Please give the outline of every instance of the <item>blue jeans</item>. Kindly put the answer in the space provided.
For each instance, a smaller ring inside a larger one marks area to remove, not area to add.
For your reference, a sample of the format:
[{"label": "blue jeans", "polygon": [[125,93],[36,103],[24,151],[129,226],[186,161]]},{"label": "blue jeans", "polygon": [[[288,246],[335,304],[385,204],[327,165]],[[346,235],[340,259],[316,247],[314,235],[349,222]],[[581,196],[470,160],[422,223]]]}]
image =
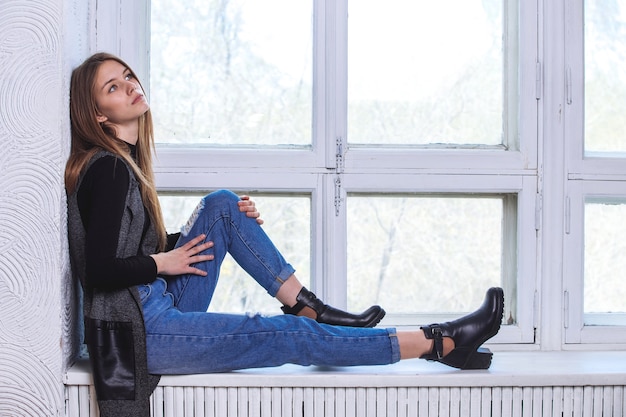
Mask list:
[{"label": "blue jeans", "polygon": [[208,313],[207,309],[216,286],[221,264],[227,252],[271,295],[275,296],[282,283],[294,273],[294,269],[285,260],[256,221],[240,212],[237,205],[240,197],[228,191],[217,191],[203,198],[182,231],[177,247],[201,234],[206,234],[206,240],[214,242],[214,246],[206,251],[214,255],[214,260],[196,265],[208,272],[208,276],[184,275],[157,279],[152,284],[137,286],[141,297],[145,324],[149,372],[157,374],[182,374],[220,372],[248,368],[277,366],[289,363],[303,365],[338,366],[387,364],[397,362],[400,357],[398,341],[394,329],[356,328],[325,325],[308,318],[289,315],[272,316]]}]

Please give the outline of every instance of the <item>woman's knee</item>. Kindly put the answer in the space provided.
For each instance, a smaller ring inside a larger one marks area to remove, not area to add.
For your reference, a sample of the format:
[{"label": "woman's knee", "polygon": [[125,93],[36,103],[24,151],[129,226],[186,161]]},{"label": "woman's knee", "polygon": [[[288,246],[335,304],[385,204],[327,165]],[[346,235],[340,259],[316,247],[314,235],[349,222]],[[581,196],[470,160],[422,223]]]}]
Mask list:
[{"label": "woman's knee", "polygon": [[225,204],[237,206],[238,201],[241,200],[239,196],[230,190],[222,189],[210,193],[204,197],[205,206],[215,205],[219,206]]},{"label": "woman's knee", "polygon": [[182,236],[188,236],[199,221],[201,224],[197,227],[205,227],[206,220],[225,216],[227,217],[232,216],[233,212],[238,210],[238,206],[237,202],[241,199],[235,194],[228,190],[220,190],[211,193],[202,198],[189,218],[186,224],[181,229]]}]

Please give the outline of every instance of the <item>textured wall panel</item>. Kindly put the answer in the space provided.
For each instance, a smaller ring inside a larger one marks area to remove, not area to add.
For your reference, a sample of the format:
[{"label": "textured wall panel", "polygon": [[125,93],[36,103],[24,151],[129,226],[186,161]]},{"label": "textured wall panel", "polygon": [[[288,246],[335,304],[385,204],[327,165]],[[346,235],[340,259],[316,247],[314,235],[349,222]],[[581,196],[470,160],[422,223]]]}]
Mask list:
[{"label": "textured wall panel", "polygon": [[62,346],[64,321],[62,289],[66,285],[67,263],[65,259],[65,208],[62,175],[65,154],[63,142],[67,136],[66,76],[63,69],[61,54],[63,0],[0,0],[0,118],[0,416],[55,416],[65,414],[61,380],[63,361]]}]

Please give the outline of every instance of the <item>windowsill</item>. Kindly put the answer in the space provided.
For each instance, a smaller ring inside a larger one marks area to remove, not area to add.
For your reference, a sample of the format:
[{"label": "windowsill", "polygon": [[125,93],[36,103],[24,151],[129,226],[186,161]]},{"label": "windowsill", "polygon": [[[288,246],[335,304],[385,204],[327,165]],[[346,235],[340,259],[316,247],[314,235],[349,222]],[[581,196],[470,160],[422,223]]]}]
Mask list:
[{"label": "windowsill", "polygon": [[[160,386],[231,387],[431,387],[476,387],[591,386],[626,385],[626,352],[618,351],[584,352],[495,352],[490,370],[474,370],[460,371],[441,364],[416,359],[403,361],[394,365],[329,368],[286,365],[275,368],[262,368],[215,374],[179,375],[170,375],[161,377]],[[64,379],[65,385],[91,385],[88,360],[81,360],[69,369]]]}]

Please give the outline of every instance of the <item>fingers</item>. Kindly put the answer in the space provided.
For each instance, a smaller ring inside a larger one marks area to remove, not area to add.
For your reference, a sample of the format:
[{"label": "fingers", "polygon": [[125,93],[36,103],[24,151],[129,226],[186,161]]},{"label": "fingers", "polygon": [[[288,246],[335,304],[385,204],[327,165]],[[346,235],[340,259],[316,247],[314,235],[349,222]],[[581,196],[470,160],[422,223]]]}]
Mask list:
[{"label": "fingers", "polygon": [[206,237],[205,233],[198,236],[192,239],[179,248],[182,250],[185,255],[184,256],[188,261],[189,264],[211,260],[215,259],[213,255],[198,255],[207,249],[213,247],[214,245],[213,241],[208,241],[200,244]]},{"label": "fingers", "polygon": [[199,255],[195,254],[197,255],[192,255],[187,258],[187,261],[189,265],[206,261],[210,261],[214,259],[214,255],[210,254],[211,255]]},{"label": "fingers", "polygon": [[181,249],[185,251],[192,252],[195,254],[202,252],[204,250],[213,246],[213,241],[208,241],[202,244],[199,244],[206,238],[206,234],[201,234],[192,239],[184,244]]},{"label": "fingers", "polygon": [[191,266],[189,268],[189,272],[187,273],[201,276],[207,276],[208,274],[208,272],[198,268]]},{"label": "fingers", "polygon": [[265,222],[260,218],[260,214],[259,212],[255,210],[256,211],[250,211],[246,212],[246,216],[249,218],[257,219],[256,220],[257,224],[261,225]]},{"label": "fingers", "polygon": [[265,222],[260,218],[260,214],[257,209],[254,201],[252,201],[248,195],[244,195],[240,196],[241,199],[238,203],[239,208],[240,212],[244,212],[247,217],[251,218],[256,219],[257,224],[261,225]]},{"label": "fingers", "polygon": [[203,276],[207,276],[207,271],[196,267],[193,265],[203,262],[207,261],[211,261],[214,259],[214,255],[199,255],[202,251],[208,248],[213,246],[213,242],[206,242],[205,244],[196,246],[191,250],[196,252],[189,251],[190,255],[187,259],[187,265],[189,269],[189,273],[198,275]]},{"label": "fingers", "polygon": [[240,197],[241,198],[238,202],[239,209],[241,212],[256,211],[255,202],[251,200],[249,196],[245,195]]},{"label": "fingers", "polygon": [[247,211],[245,212],[247,217],[252,218],[257,218],[261,215],[260,214],[259,212],[255,210],[256,211]]},{"label": "fingers", "polygon": [[200,255],[200,253],[214,245],[212,241],[205,242],[200,244],[207,237],[204,233],[191,240],[181,247],[186,252],[186,258],[185,262],[187,265],[187,270],[185,273],[193,274],[203,276],[207,276],[207,271],[201,269],[194,266],[195,264],[207,261],[211,261],[214,259],[214,255],[210,254],[204,255]]},{"label": "fingers", "polygon": [[180,247],[184,249],[184,250],[188,250],[195,246],[206,238],[206,234],[203,234],[199,235],[187,242],[182,246]]}]

